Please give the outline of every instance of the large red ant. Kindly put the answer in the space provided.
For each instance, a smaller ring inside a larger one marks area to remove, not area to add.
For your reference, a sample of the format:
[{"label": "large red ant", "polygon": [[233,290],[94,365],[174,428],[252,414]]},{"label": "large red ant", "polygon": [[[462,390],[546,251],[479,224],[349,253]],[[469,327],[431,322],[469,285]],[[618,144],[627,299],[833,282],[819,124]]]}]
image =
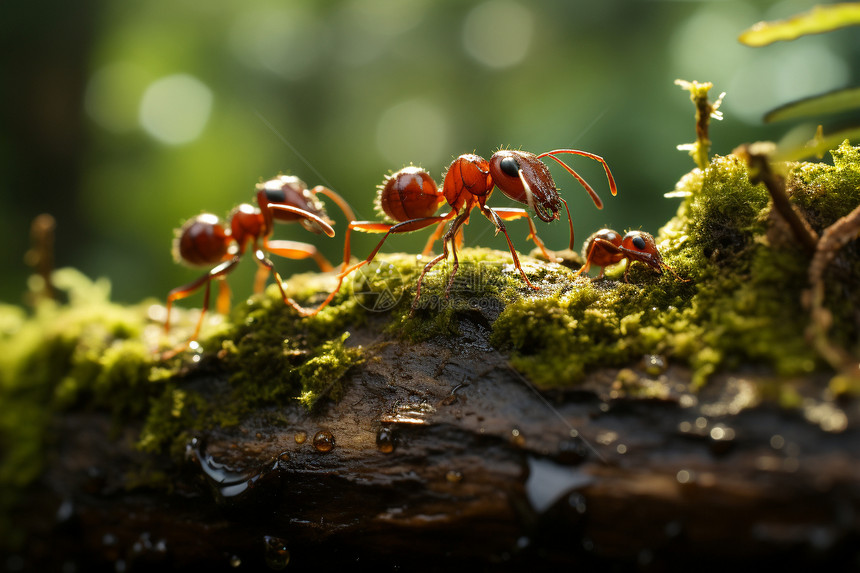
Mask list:
[{"label": "large red ant", "polygon": [[586,263],[577,271],[576,276],[588,272],[592,263],[602,269],[596,279],[603,278],[606,267],[618,263],[626,258],[627,262],[624,274],[624,281],[628,283],[628,273],[633,262],[637,261],[645,264],[660,273],[664,267],[680,279],[674,271],[663,260],[652,235],[644,231],[634,230],[630,231],[623,236],[611,229],[601,229],[593,234],[586,240],[583,254]]},{"label": "large red ant", "polygon": [[[404,168],[388,177],[378,190],[377,205],[394,223],[366,221],[352,221],[346,231],[344,253],[344,270],[340,273],[337,287],[313,313],[318,312],[332,300],[343,280],[349,273],[372,261],[389,235],[414,231],[437,224],[422,254],[428,256],[434,242],[441,237],[444,251],[426,264],[418,279],[413,309],[419,298],[424,275],[435,265],[449,256],[448,243],[455,259],[446,291],[447,296],[459,266],[456,247],[462,244],[462,225],[467,224],[473,208],[478,208],[506,238],[515,266],[528,286],[536,290],[521,266],[518,257],[503,222],[526,217],[530,230],[528,238],[534,241],[549,260],[554,260],[540,239],[527,210],[519,208],[491,208],[485,204],[495,186],[511,199],[526,205],[543,221],[550,222],[559,218],[560,207],[564,204],[569,220],[571,249],[574,241],[573,222],[567,202],[558,195],[556,186],[548,168],[540,159],[550,157],[564,167],[587,191],[598,208],[602,208],[602,202],[593,189],[579,174],[556,156],[560,154],[573,154],[588,157],[602,163],[613,195],[617,194],[616,184],[606,161],[598,155],[573,149],[559,149],[537,155],[519,150],[499,150],[488,160],[473,154],[461,155],[451,163],[446,172],[441,191],[426,171],[413,166]],[[349,266],[352,229],[369,233],[386,233],[365,260]],[[439,215],[433,215],[445,201],[451,208],[450,212]],[[443,236],[444,223],[452,220],[451,224]]]},{"label": "large red ant", "polygon": [[167,294],[165,332],[169,334],[171,310],[174,302],[189,296],[205,286],[202,311],[192,335],[186,342],[163,356],[172,356],[188,347],[198,336],[204,316],[209,307],[210,289],[213,280],[219,280],[219,294],[216,304],[219,312],[226,313],[229,306],[229,288],[223,279],[235,269],[249,245],[260,268],[255,280],[255,292],[261,292],[270,274],[277,284],[284,302],[303,316],[313,314],[286,295],[280,276],[265,252],[292,259],[313,258],[324,272],[332,270],[332,266],[313,245],[294,241],[278,240],[270,241],[274,222],[298,222],[309,231],[317,233],[321,231],[330,237],[335,234],[318,194],[327,195],[339,206],[349,220],[355,219],[352,210],[338,194],[320,185],[310,190],[298,177],[283,176],[258,184],[256,196],[258,207],[243,203],[232,210],[226,224],[213,214],[204,213],[187,220],[178,231],[173,244],[174,260],[193,266],[215,266],[199,278],[185,285],[173,289]]}]

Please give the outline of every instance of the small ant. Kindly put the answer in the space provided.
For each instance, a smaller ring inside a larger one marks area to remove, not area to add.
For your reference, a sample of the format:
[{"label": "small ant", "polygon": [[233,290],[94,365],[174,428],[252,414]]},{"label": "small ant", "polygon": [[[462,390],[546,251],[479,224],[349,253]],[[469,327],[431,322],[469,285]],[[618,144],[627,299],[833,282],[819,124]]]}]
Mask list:
[{"label": "small ant", "polygon": [[256,185],[257,208],[245,202],[232,210],[226,223],[213,214],[203,213],[187,220],[177,232],[173,244],[173,256],[176,261],[191,266],[215,266],[199,278],[185,285],[173,289],[168,293],[166,307],[165,334],[169,334],[171,309],[175,301],[188,297],[199,289],[205,287],[202,311],[192,335],[185,343],[164,354],[164,359],[173,356],[188,347],[198,336],[209,303],[211,282],[219,280],[219,294],[216,304],[219,312],[226,313],[229,306],[230,291],[224,279],[238,264],[249,245],[260,268],[255,279],[255,292],[261,292],[269,275],[275,279],[284,302],[302,315],[308,315],[309,311],[287,296],[280,276],[265,252],[292,259],[314,258],[323,271],[333,270],[332,266],[312,244],[281,240],[270,241],[274,222],[298,222],[306,229],[315,233],[323,232],[331,238],[335,233],[323,205],[316,195],[321,193],[331,197],[351,221],[354,217],[352,210],[338,194],[320,185],[311,190],[298,178],[284,175]]},{"label": "small ant", "polygon": [[593,234],[586,240],[583,255],[586,260],[582,267],[576,272],[576,276],[588,272],[592,264],[600,267],[600,272],[596,279],[604,278],[605,267],[618,263],[625,258],[628,262],[624,274],[624,281],[628,282],[628,273],[633,262],[639,261],[654,269],[661,274],[663,268],[667,269],[680,279],[677,275],[663,260],[652,235],[646,232],[637,230],[630,231],[622,237],[619,233],[610,229],[601,229]]},{"label": "small ant", "polygon": [[[426,264],[419,277],[412,309],[419,299],[423,278],[432,267],[448,257],[450,243],[454,262],[446,292],[447,297],[459,265],[456,248],[462,245],[462,226],[468,223],[471,212],[475,207],[504,234],[515,266],[529,287],[538,290],[527,278],[503,222],[526,217],[529,227],[529,239],[533,240],[549,260],[555,260],[547,251],[543,242],[538,238],[536,229],[528,211],[520,208],[491,208],[485,204],[496,186],[508,197],[525,205],[543,221],[550,222],[559,218],[560,207],[564,204],[569,220],[571,247],[574,239],[572,218],[566,201],[558,195],[557,188],[548,168],[540,159],[550,157],[561,165],[583,186],[599,209],[604,205],[593,189],[579,174],[556,156],[560,154],[573,154],[588,157],[603,164],[612,195],[618,194],[616,184],[606,161],[598,155],[573,149],[559,149],[536,155],[529,152],[514,150],[499,150],[492,155],[489,161],[475,154],[464,154],[455,159],[447,169],[441,191],[427,171],[414,166],[406,167],[388,177],[378,188],[377,207],[394,222],[352,221],[346,231],[344,254],[344,270],[340,273],[337,287],[313,313],[318,312],[331,301],[348,274],[372,261],[389,235],[414,231],[437,224],[422,254],[428,256],[436,240],[442,239],[443,252]],[[386,233],[365,260],[349,266],[352,229],[369,233]],[[433,215],[445,201],[452,208],[448,213]],[[452,221],[444,235],[444,224]]]}]

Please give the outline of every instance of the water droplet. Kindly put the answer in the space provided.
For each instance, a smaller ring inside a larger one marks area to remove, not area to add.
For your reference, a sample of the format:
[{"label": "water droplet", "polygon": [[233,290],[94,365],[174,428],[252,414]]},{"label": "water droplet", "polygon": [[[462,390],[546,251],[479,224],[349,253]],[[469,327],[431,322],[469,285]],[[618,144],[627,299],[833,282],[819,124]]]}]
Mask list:
[{"label": "water droplet", "polygon": [[586,501],[584,496],[579,493],[575,492],[568,495],[568,504],[580,514],[585,514],[587,510]]},{"label": "water droplet", "polygon": [[388,427],[382,427],[378,432],[376,438],[376,444],[380,452],[388,454],[394,451],[396,441],[392,430]]},{"label": "water droplet", "polygon": [[298,431],[295,435],[294,439],[297,444],[303,444],[307,439],[307,433],[303,431]]},{"label": "water droplet", "polygon": [[643,357],[643,368],[646,374],[652,377],[656,377],[664,373],[667,368],[667,364],[666,360],[662,355],[648,354]]},{"label": "water droplet", "polygon": [[72,501],[66,498],[60,505],[57,510],[55,518],[58,523],[64,523],[69,521],[73,517],[75,513],[75,509],[74,505]]},{"label": "water droplet", "polygon": [[617,453],[620,454],[626,454],[627,450],[627,446],[624,444],[618,444],[616,448]]},{"label": "water droplet", "polygon": [[331,432],[325,430],[321,430],[314,435],[313,440],[313,445],[318,452],[325,453],[330,452],[333,448],[335,444],[335,439]]},{"label": "water droplet", "polygon": [[518,428],[514,428],[511,432],[511,442],[514,446],[521,447],[525,446],[525,437],[522,433]]},{"label": "water droplet", "polygon": [[455,483],[462,481],[463,477],[462,473],[456,470],[449,470],[446,474],[446,479],[448,482]]},{"label": "water droplet", "polygon": [[259,479],[270,472],[278,469],[278,460],[273,459],[268,463],[252,469],[237,470],[224,463],[218,461],[209,453],[205,451],[204,441],[195,439],[192,443],[195,460],[208,479],[209,483],[220,498],[232,498],[240,495],[252,488]]},{"label": "water droplet", "polygon": [[278,537],[264,536],[265,552],[265,561],[268,567],[273,570],[282,570],[289,564],[290,558],[290,553],[284,540]]},{"label": "water droplet", "polygon": [[770,442],[771,447],[778,450],[783,448],[785,444],[785,440],[784,437],[778,434],[776,434],[771,437]]},{"label": "water droplet", "polygon": [[730,441],[735,438],[735,432],[731,427],[727,427],[720,425],[711,428],[710,435],[711,439],[716,440],[723,440]]},{"label": "water droplet", "polygon": [[679,470],[676,475],[676,480],[681,484],[685,484],[691,481],[692,476],[690,471],[686,470]]},{"label": "water droplet", "polygon": [[231,555],[229,562],[230,566],[234,568],[238,568],[242,564],[241,560],[237,555],[233,555],[232,557]]}]

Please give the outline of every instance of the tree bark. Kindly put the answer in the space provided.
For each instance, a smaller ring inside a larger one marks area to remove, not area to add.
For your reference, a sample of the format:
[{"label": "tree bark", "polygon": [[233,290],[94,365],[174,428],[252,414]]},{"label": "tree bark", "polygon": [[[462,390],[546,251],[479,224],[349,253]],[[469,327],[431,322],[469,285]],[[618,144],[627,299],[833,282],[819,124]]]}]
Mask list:
[{"label": "tree bark", "polygon": [[[148,571],[199,568],[218,571],[376,566],[388,569],[556,570],[562,567],[666,570],[777,567],[851,569],[860,561],[860,441],[857,402],[786,409],[767,401],[745,408],[750,382],[767,374],[748,371],[716,376],[702,393],[688,392],[689,372],[673,365],[661,373],[644,365],[595,371],[578,389],[541,394],[488,343],[490,316],[476,311],[463,314],[459,335],[414,344],[386,335],[374,321],[354,331],[348,343],[365,347],[366,361],[346,373],[345,395],[337,402],[324,402],[309,412],[299,404],[267,407],[230,428],[211,429],[189,442],[184,463],[144,455],[133,447],[138,428],[130,425],[118,432],[105,413],[73,412],[59,418],[48,472],[29,489],[16,524],[29,535],[24,549],[6,557],[6,570]],[[188,383],[214,391],[227,380],[215,361],[190,373]],[[657,381],[670,389],[667,396],[637,398],[622,379],[640,388]],[[135,484],[141,468],[164,473],[169,488]]]}]

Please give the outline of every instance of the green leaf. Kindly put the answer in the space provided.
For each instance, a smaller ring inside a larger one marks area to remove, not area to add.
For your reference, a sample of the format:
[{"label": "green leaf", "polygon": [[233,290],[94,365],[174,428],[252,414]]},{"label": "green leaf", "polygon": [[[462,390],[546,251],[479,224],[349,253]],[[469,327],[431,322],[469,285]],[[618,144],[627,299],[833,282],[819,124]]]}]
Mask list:
[{"label": "green leaf", "polygon": [[810,11],[802,13],[788,19],[768,22],[759,22],[739,35],[739,41],[746,45],[756,47],[768,45],[774,42],[784,40],[792,40],[805,35],[822,33],[848,26],[860,24],[860,3],[844,3],[824,6],[815,6]]},{"label": "green leaf", "polygon": [[764,117],[764,122],[771,122],[808,117],[860,108],[860,87],[844,88],[805,98],[785,104],[767,113]]}]

